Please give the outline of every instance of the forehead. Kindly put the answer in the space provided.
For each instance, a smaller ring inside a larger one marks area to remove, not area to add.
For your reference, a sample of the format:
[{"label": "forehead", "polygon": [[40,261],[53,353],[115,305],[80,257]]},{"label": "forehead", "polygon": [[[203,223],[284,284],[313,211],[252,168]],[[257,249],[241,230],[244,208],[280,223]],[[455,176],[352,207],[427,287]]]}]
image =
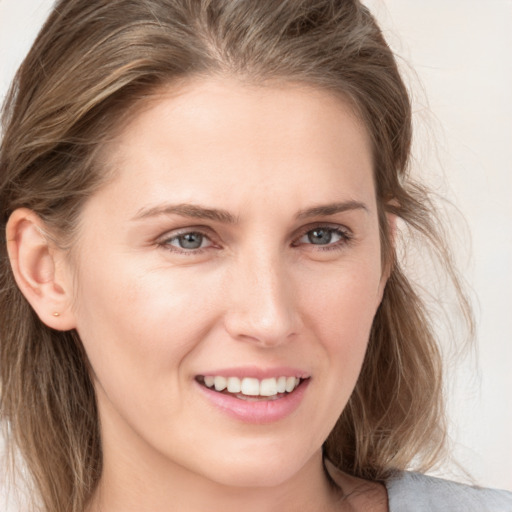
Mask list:
[{"label": "forehead", "polygon": [[137,190],[156,197],[162,187],[182,192],[181,200],[201,199],[201,193],[214,194],[220,200],[236,190],[240,200],[266,188],[268,195],[285,189],[301,201],[318,194],[318,202],[326,200],[325,195],[346,189],[349,194],[367,193],[369,186],[373,192],[373,181],[371,145],[365,129],[348,102],[326,91],[296,83],[277,83],[261,85],[251,85],[228,79],[203,79],[162,90],[141,108],[122,129],[108,148],[107,159],[115,171],[117,186],[125,182],[138,183]]}]

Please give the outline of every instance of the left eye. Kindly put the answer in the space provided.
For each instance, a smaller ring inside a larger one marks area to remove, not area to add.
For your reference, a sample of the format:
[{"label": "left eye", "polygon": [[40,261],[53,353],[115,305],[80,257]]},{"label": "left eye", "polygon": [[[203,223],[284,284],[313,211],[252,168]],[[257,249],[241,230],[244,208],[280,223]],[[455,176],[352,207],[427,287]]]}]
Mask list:
[{"label": "left eye", "polygon": [[308,231],[297,240],[297,244],[327,245],[333,245],[343,240],[346,240],[348,237],[343,231],[337,228],[323,227],[318,227]]},{"label": "left eye", "polygon": [[211,244],[210,240],[203,234],[199,232],[188,232],[186,233],[180,234],[166,240],[166,244],[180,249],[186,250],[190,250],[199,249],[207,247]]}]

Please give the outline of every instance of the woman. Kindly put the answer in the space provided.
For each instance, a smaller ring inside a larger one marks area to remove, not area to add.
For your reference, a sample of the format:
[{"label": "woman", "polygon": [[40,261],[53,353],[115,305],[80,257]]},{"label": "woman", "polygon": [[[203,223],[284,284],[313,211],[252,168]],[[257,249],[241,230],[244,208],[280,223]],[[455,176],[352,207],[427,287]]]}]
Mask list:
[{"label": "woman", "polygon": [[[1,346],[2,412],[11,440],[25,460],[44,511],[188,510],[377,510],[433,510],[449,502],[451,510],[510,510],[512,499],[505,493],[463,487],[403,472],[408,467],[426,471],[443,452],[444,433],[439,352],[424,307],[400,267],[398,221],[424,235],[444,258],[444,244],[436,233],[426,191],[410,181],[407,172],[411,133],[409,100],[392,55],[370,13],[357,2],[307,1],[65,0],[58,3],[18,73],[6,106],[0,162],[2,219]],[[445,269],[459,290],[455,272],[445,256]]]}]

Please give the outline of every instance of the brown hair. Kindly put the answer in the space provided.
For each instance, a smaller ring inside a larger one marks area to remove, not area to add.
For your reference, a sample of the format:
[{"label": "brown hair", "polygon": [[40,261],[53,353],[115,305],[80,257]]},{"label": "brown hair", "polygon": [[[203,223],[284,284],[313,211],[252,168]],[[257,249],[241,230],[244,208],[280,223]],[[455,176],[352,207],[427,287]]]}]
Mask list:
[{"label": "brown hair", "polygon": [[[396,213],[412,231],[420,233],[435,248],[458,293],[460,288],[442,238],[436,231],[432,207],[425,189],[411,182],[408,167],[411,138],[411,106],[394,58],[370,12],[356,0],[62,0],[57,3],[16,76],[2,113],[4,134],[0,154],[0,221],[3,232],[10,214],[18,207],[30,208],[41,217],[58,243],[71,246],[82,205],[106,177],[101,165],[100,150],[133,109],[161,87],[186,77],[217,74],[234,76],[253,83],[274,80],[303,82],[347,97],[365,123],[373,143],[375,179],[382,234],[384,259],[393,268],[376,316],[360,378],[348,404],[324,446],[325,455],[344,471],[370,479],[385,479],[393,470],[406,468],[413,459],[420,470],[432,466],[443,446],[445,433],[439,350],[423,303],[404,274],[389,241],[385,211]],[[47,512],[82,512],[101,475],[102,453],[95,397],[84,350],[76,332],[57,332],[43,325],[17,288],[7,257],[5,236],[0,242],[0,352],[1,414],[11,440],[23,456]],[[459,293],[463,309],[468,305]]]}]

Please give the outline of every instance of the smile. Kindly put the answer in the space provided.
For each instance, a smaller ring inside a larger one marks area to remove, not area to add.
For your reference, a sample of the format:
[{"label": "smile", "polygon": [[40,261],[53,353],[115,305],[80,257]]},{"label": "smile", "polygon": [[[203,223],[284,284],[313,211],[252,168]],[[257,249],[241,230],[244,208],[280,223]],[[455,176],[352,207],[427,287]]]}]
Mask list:
[{"label": "smile", "polygon": [[197,374],[194,379],[199,395],[203,397],[210,406],[231,418],[248,424],[266,424],[282,420],[292,415],[300,406],[312,381],[311,374],[303,369],[286,367],[262,368],[245,366],[243,367],[219,369]]},{"label": "smile", "polygon": [[260,379],[252,377],[247,377],[241,378],[233,376],[198,376],[197,381],[208,388],[216,391],[220,393],[229,394],[243,400],[251,401],[258,400],[275,400],[293,392],[300,384],[304,380],[298,377],[288,376],[283,376]]}]

